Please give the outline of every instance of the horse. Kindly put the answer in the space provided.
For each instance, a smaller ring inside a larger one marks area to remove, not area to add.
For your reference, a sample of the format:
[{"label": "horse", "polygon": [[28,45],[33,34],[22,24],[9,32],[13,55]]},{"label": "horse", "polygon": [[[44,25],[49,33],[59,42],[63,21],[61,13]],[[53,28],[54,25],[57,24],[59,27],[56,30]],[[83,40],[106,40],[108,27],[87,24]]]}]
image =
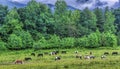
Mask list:
[{"label": "horse", "polygon": [[61,51],[62,54],[66,54],[66,51]]},{"label": "horse", "polygon": [[55,61],[58,60],[62,59],[58,56],[56,58],[55,56]]},{"label": "horse", "polygon": [[118,55],[118,52],[112,52],[112,55]]},{"label": "horse", "polygon": [[35,56],[35,53],[31,53],[32,56]]},{"label": "horse", "polygon": [[85,55],[84,58],[85,59],[90,59],[90,56],[89,55]]},{"label": "horse", "polygon": [[57,55],[57,52],[55,51],[52,52],[51,51],[49,55]]},{"label": "horse", "polygon": [[105,59],[106,57],[107,56],[103,55],[102,54],[101,59]]},{"label": "horse", "polygon": [[17,60],[16,59],[15,64],[23,64],[23,61],[21,60]]},{"label": "horse", "polygon": [[76,58],[78,58],[82,59],[82,55],[76,55]]},{"label": "horse", "polygon": [[43,54],[38,54],[37,57],[43,57]]},{"label": "horse", "polygon": [[25,57],[24,59],[25,61],[32,60],[32,58],[30,57]]},{"label": "horse", "polygon": [[91,55],[90,56],[89,55],[90,59],[95,59],[95,56]]},{"label": "horse", "polygon": [[104,55],[109,55],[109,52],[104,52]]}]

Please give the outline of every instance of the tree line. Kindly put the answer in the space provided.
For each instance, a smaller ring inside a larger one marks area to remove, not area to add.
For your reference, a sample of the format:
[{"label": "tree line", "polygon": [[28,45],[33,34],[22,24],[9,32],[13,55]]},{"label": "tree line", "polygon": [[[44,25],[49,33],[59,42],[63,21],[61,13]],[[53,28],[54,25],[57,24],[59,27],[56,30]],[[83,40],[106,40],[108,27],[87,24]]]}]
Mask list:
[{"label": "tree line", "polygon": [[80,48],[84,47],[85,48],[89,48],[108,47],[112,47],[119,46],[120,44],[120,8],[115,9],[111,9],[108,7],[107,6],[104,10],[100,8],[96,8],[93,10],[88,9],[90,8],[86,8],[82,10],[69,10],[68,11],[66,2],[63,0],[57,0],[56,4],[55,2],[55,8],[52,12],[48,5],[36,2],[35,0],[31,0],[27,5],[26,7],[20,8],[14,8],[9,10],[7,6],[0,5],[0,49],[3,50],[8,50],[6,49],[13,50],[18,50],[31,48],[36,49],[42,49],[61,48],[76,48],[76,47]]}]

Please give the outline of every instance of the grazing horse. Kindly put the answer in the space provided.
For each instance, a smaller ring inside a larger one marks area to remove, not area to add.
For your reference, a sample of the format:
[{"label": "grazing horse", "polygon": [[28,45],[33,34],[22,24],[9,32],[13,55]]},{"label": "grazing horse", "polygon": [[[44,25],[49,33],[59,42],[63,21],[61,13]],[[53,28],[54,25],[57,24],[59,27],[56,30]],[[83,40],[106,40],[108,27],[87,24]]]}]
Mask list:
[{"label": "grazing horse", "polygon": [[38,54],[37,57],[43,57],[43,54]]},{"label": "grazing horse", "polygon": [[112,55],[118,55],[118,52],[112,52]]},{"label": "grazing horse", "polygon": [[58,56],[59,57],[55,57],[55,61],[58,60],[62,59]]},{"label": "grazing horse", "polygon": [[95,56],[91,55],[90,56],[89,55],[90,59],[95,59]]},{"label": "grazing horse", "polygon": [[57,55],[57,52],[55,51],[52,52],[51,51],[49,55]]},{"label": "grazing horse", "polygon": [[35,56],[35,53],[31,53],[32,56]]},{"label": "grazing horse", "polygon": [[66,54],[66,51],[61,51],[62,54]]},{"label": "grazing horse", "polygon": [[82,55],[78,56],[80,55],[76,55],[76,58],[78,58],[82,59]]},{"label": "grazing horse", "polygon": [[104,52],[104,55],[109,55],[109,52]]},{"label": "grazing horse", "polygon": [[23,64],[23,61],[21,60],[17,60],[16,59],[15,64]]},{"label": "grazing horse", "polygon": [[54,51],[58,54],[59,54],[59,51],[58,50]]},{"label": "grazing horse", "polygon": [[32,58],[30,57],[25,57],[24,59],[25,61],[32,60]]},{"label": "grazing horse", "polygon": [[107,56],[103,55],[102,54],[101,59],[105,59],[106,57]]},{"label": "grazing horse", "polygon": [[75,51],[75,54],[78,54],[78,51]]},{"label": "grazing horse", "polygon": [[84,59],[90,59],[90,57],[91,56],[88,55],[84,56]]}]

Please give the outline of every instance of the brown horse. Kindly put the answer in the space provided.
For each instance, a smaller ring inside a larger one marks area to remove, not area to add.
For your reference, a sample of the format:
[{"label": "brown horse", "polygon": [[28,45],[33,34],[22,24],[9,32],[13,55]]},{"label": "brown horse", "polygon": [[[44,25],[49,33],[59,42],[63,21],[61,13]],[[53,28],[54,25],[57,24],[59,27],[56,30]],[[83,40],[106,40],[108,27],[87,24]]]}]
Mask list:
[{"label": "brown horse", "polygon": [[17,60],[16,59],[15,64],[23,64],[23,61],[21,60]]}]

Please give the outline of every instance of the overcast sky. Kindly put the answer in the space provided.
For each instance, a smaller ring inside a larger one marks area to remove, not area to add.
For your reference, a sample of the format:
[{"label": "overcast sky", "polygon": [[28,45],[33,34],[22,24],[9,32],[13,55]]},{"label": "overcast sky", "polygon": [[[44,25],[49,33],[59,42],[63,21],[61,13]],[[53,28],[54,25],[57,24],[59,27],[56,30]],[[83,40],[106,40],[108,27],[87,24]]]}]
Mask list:
[{"label": "overcast sky", "polygon": [[[96,2],[96,0],[92,0],[92,2],[91,3],[87,3],[80,5],[82,4],[78,3],[74,0],[65,0],[67,4],[68,5],[73,7],[79,9],[87,7],[92,8],[95,6]],[[0,3],[4,3],[9,4],[10,1],[14,3],[19,2],[17,3],[26,4],[31,0],[0,0]],[[110,6],[110,7],[114,5],[116,5],[114,4],[120,1],[118,0],[99,0],[102,2],[107,2],[107,4],[103,6]],[[54,5],[57,0],[37,0],[35,1],[41,2],[47,4],[53,4]],[[13,6],[14,6],[14,5],[13,4]]]}]

